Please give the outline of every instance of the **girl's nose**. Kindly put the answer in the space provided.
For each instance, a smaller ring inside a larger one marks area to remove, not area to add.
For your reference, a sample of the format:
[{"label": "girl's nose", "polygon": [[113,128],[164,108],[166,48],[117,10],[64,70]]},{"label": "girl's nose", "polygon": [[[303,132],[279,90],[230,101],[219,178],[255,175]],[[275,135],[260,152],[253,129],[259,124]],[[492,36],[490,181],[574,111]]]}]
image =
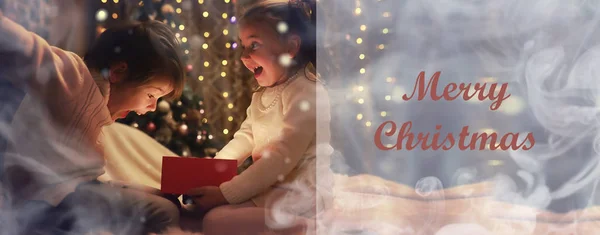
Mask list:
[{"label": "girl's nose", "polygon": [[155,102],[151,102],[147,107],[149,111],[150,112],[154,112],[156,109],[157,105],[157,101],[153,101]]},{"label": "girl's nose", "polygon": [[250,58],[248,50],[243,50],[241,56],[242,59],[248,59]]}]

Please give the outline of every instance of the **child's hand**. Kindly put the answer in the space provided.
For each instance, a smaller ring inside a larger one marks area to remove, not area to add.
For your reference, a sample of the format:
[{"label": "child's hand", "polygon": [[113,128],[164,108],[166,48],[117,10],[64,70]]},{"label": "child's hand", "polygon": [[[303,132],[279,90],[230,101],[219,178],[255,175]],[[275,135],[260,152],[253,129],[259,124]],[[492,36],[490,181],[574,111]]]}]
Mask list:
[{"label": "child's hand", "polygon": [[228,201],[226,200],[219,187],[213,186],[207,186],[203,187],[192,189],[185,194],[192,197],[195,204],[204,210],[209,210],[215,207],[228,204]]}]

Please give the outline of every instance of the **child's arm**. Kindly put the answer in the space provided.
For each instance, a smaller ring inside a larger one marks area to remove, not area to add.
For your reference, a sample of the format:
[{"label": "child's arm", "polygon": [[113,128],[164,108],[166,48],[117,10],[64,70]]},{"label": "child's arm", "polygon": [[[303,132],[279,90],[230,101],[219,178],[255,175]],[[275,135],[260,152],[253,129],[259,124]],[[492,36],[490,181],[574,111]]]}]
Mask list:
[{"label": "child's arm", "polygon": [[[57,130],[65,132],[63,141],[78,146],[85,143],[98,148],[96,141],[102,126],[112,122],[104,97],[100,93],[98,88],[85,64],[81,58],[73,53],[51,46],[42,38],[0,14],[0,80],[8,81],[13,85],[13,89],[19,89],[25,91],[31,98],[31,103],[43,104],[45,119],[50,119]],[[26,117],[33,120],[40,117],[31,116],[36,114],[31,113]],[[78,130],[72,134],[67,135],[65,130]]]},{"label": "child's arm", "polygon": [[216,155],[215,159],[233,159],[238,161],[238,165],[242,164],[246,158],[250,156],[254,146],[253,137],[251,126],[251,109],[250,106],[247,110],[247,117],[242,123],[239,130],[234,134],[234,138]]},{"label": "child's arm", "polygon": [[283,91],[282,97],[283,107],[284,125],[280,136],[270,142],[266,149],[269,153],[269,157],[262,157],[240,175],[235,177],[230,181],[219,185],[223,195],[229,203],[234,204],[241,203],[266,190],[291,172],[297,165],[301,158],[308,148],[311,141],[315,141],[316,133],[316,120],[317,108],[315,83],[308,81],[298,81],[297,83],[293,83]]}]

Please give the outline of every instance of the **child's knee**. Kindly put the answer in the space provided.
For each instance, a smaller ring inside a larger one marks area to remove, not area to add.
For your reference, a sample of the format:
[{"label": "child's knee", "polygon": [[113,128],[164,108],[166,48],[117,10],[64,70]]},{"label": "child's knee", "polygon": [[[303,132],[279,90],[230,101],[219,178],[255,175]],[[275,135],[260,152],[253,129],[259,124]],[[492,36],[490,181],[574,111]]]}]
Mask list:
[{"label": "child's knee", "polygon": [[219,228],[224,225],[228,223],[225,220],[229,217],[227,216],[230,211],[228,208],[221,206],[222,207],[217,207],[207,212],[204,216],[202,221],[203,225],[203,230],[208,233],[209,232]]}]

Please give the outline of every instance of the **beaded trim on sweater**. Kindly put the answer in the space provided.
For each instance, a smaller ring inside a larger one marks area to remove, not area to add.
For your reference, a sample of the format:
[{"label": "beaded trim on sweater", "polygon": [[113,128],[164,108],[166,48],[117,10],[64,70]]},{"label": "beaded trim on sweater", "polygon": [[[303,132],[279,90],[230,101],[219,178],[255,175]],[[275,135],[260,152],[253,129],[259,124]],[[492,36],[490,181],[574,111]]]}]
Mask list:
[{"label": "beaded trim on sweater", "polygon": [[[272,89],[275,89],[276,95],[272,101],[269,105],[265,107],[262,103],[263,102],[259,102],[259,106],[258,109],[262,112],[266,112],[273,108],[278,102],[280,100],[281,94],[285,87],[293,80],[297,77],[298,73],[297,73],[293,75],[282,84],[278,85]],[[258,99],[260,101],[262,101],[263,94],[264,94],[266,90],[264,90],[260,92]]]}]

